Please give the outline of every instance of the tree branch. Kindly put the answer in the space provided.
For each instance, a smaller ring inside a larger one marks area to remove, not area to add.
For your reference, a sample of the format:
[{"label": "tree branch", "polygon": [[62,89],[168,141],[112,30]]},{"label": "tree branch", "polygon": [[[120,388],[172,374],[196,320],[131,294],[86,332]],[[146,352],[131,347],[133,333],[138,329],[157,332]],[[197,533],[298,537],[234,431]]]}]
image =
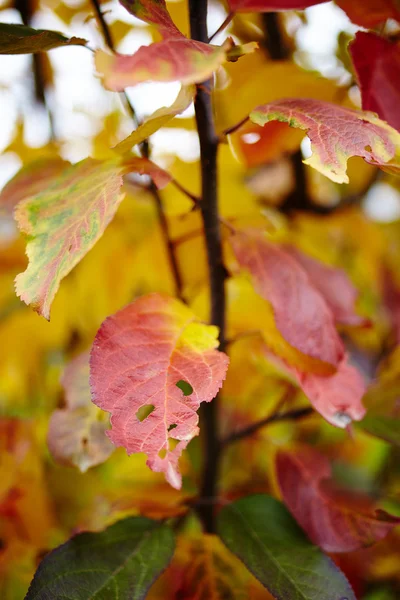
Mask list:
[{"label": "tree branch", "polygon": [[260,420],[240,430],[233,432],[221,441],[221,446],[225,447],[230,444],[250,436],[262,428],[272,423],[275,423],[280,421],[297,420],[310,415],[314,412],[312,407],[304,407],[306,408],[296,409],[283,413],[276,413]]},{"label": "tree branch", "polygon": [[[182,281],[173,243],[170,234],[168,222],[163,209],[160,193],[154,183],[151,183],[149,190],[155,201],[156,208],[164,242],[166,247],[171,270],[174,279],[177,297],[182,298]],[[115,53],[115,47],[109,26],[105,20],[98,0],[91,0],[95,12],[96,18],[103,35],[105,42],[111,51]],[[136,128],[140,124],[135,111],[125,90],[123,94]],[[140,145],[140,151],[143,157],[150,158],[150,149],[148,140],[144,140]]]},{"label": "tree branch", "polygon": [[[197,87],[197,93],[195,101],[195,113],[200,145],[202,187],[200,207],[203,223],[208,263],[211,299],[211,323],[219,327],[220,350],[223,350],[225,345],[225,284],[226,272],[223,262],[217,192],[217,167],[218,137],[215,130],[211,100],[211,88],[212,82],[208,81]],[[218,395],[211,403],[204,403],[201,413],[202,423],[202,431],[205,437],[205,464],[202,484],[200,493],[201,497],[215,497],[216,493],[219,459],[218,424],[217,420],[218,408]],[[208,42],[207,23],[207,0],[189,0],[191,38],[203,42]],[[213,507],[205,505],[199,508],[199,512],[207,532],[215,531]]]}]

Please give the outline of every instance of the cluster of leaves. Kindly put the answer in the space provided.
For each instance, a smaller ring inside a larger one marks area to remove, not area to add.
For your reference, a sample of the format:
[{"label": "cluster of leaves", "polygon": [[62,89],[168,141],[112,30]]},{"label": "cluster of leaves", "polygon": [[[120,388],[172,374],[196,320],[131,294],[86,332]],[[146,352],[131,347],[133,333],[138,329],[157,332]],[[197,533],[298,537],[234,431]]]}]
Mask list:
[{"label": "cluster of leaves", "polygon": [[[342,84],[302,68],[291,58],[296,45],[284,28],[291,13],[323,2],[294,0],[229,0],[224,25],[232,31],[219,46],[196,34],[196,18],[207,13],[207,1],[120,0],[127,12],[144,22],[154,41],[128,56],[115,52],[111,34],[97,1],[90,6],[84,1],[75,11],[87,15],[95,11],[109,48],[96,50],[93,68],[107,90],[119,92],[143,82],[178,82],[182,87],[173,105],[156,110],[125,138],[105,123],[90,157],[71,165],[54,140],[34,153],[23,144],[20,130],[10,149],[21,155],[24,165],[0,192],[1,217],[12,232],[0,238],[0,326],[3,343],[0,353],[1,448],[2,478],[0,489],[0,596],[6,600],[43,600],[50,598],[191,599],[394,600],[400,592],[398,569],[400,507],[398,474],[400,361],[399,221],[384,226],[367,219],[362,199],[380,183],[399,191],[400,143],[399,9],[396,0],[340,0],[336,2],[360,28],[346,50],[347,84]],[[88,52],[87,40],[25,25],[0,24],[1,54],[39,53],[73,44]],[[148,138],[161,129],[181,126],[200,135],[201,159],[190,164],[172,156],[155,164]],[[206,148],[218,149],[218,201],[214,205],[217,176]],[[302,162],[301,143],[306,133],[312,153]],[[362,110],[354,105],[354,85],[360,87]],[[197,118],[179,116],[194,103]],[[57,13],[66,23],[72,18],[66,7]],[[10,225],[13,217],[21,235]]]}]

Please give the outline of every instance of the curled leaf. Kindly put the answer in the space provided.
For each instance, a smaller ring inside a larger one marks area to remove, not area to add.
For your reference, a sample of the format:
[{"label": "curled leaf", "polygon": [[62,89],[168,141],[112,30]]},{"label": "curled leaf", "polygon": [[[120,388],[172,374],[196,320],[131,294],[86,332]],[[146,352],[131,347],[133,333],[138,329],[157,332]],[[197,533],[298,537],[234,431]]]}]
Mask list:
[{"label": "curled leaf", "polygon": [[[111,413],[112,429],[107,433],[114,444],[125,448],[129,454],[143,451],[148,457],[147,464],[154,471],[163,472],[171,485],[179,489],[181,485],[181,477],[178,468],[179,457],[191,439],[199,434],[197,409],[202,401],[212,401],[221,386],[228,364],[228,357],[223,353],[217,351],[217,327],[200,324],[191,311],[178,300],[158,294],[151,294],[137,300],[105,321],[96,336],[91,355],[91,385],[93,402],[98,406]],[[182,381],[190,386],[185,394],[177,384]]]},{"label": "curled leaf", "polygon": [[400,518],[392,516],[382,510],[375,510],[373,501],[364,495],[341,491],[335,487],[331,479],[331,468],[328,460],[312,447],[304,446],[289,452],[281,450],[277,456],[277,475],[280,488],[286,505],[313,542],[327,552],[350,552],[369,545],[384,538],[394,526],[400,523]]},{"label": "curled leaf", "polygon": [[76,466],[83,472],[91,467],[102,463],[110,456],[114,448],[106,434],[109,425],[103,414],[91,401],[89,382],[89,351],[78,356],[66,367],[62,380],[62,384],[65,391],[66,408],[54,411],[50,419],[48,435],[48,442],[49,448],[55,460],[63,464]]},{"label": "curled leaf", "polygon": [[37,30],[27,26],[19,24],[0,23],[0,54],[22,54],[42,52],[50,50],[54,48],[71,45],[86,45],[87,41],[81,38],[74,37],[69,38],[55,31],[47,30]]},{"label": "curled leaf", "polygon": [[303,162],[311,166],[333,181],[339,183],[349,183],[346,171],[348,159],[353,156],[360,156],[367,162],[374,165],[390,168],[393,172],[399,172],[398,156],[400,152],[400,133],[371,113],[353,110],[336,105],[312,99],[298,98],[289,98],[270,103],[259,107],[250,113],[250,120],[261,126],[275,120],[286,122],[292,127],[298,128],[306,131],[311,143],[312,155]]}]

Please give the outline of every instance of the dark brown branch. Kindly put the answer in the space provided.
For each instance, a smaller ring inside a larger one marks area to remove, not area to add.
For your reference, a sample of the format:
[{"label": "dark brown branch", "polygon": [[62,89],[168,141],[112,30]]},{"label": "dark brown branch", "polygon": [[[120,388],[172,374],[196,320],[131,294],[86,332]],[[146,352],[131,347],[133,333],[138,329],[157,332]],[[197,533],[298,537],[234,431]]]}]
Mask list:
[{"label": "dark brown branch", "polygon": [[[168,222],[163,209],[160,193],[155,185],[151,183],[149,190],[155,201],[159,221],[170,264],[171,271],[174,279],[177,297],[182,298],[182,281],[175,252],[175,248],[170,235]],[[91,0],[95,12],[96,18],[103,35],[105,42],[111,51],[115,53],[115,45],[108,25],[105,20],[98,0]],[[125,90],[123,94],[126,102],[136,127],[140,124],[134,108]],[[149,158],[150,154],[150,149],[148,140],[144,140],[140,145],[140,151],[143,157]]]},{"label": "dark brown branch", "polygon": [[223,440],[221,442],[221,446],[225,447],[230,444],[250,436],[262,428],[270,424],[282,421],[293,420],[297,420],[310,415],[314,412],[312,407],[304,407],[306,408],[296,409],[283,413],[276,413],[258,421],[240,430],[234,432],[229,435]]},{"label": "dark brown branch", "polygon": [[209,43],[230,24],[236,14],[232,11],[231,12],[230,11],[225,19],[215,32],[211,35],[209,39]]},{"label": "dark brown branch", "polygon": [[[220,350],[224,350],[225,340],[225,284],[226,272],[223,262],[217,192],[217,167],[218,137],[215,131],[211,99],[211,90],[212,82],[208,81],[198,87],[195,102],[196,121],[200,144],[202,189],[200,206],[204,229],[208,263],[211,301],[211,323],[219,327]],[[205,440],[205,463],[200,497],[212,497],[216,496],[219,460],[218,422],[218,397],[209,403],[204,403],[201,413],[202,425],[202,430]],[[203,42],[208,42],[207,23],[207,0],[189,0],[191,38]],[[206,530],[210,532],[215,531],[213,506],[206,506],[199,507],[199,512]]]}]

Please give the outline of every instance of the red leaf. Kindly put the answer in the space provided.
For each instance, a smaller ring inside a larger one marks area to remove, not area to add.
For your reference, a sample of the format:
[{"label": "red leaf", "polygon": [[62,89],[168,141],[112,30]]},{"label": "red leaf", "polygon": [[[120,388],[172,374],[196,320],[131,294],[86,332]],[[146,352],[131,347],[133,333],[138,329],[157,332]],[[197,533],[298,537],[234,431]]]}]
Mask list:
[{"label": "red leaf", "polygon": [[400,131],[400,113],[399,109],[400,97],[400,42],[395,43],[370,32],[357,32],[355,39],[349,46],[361,91],[363,109],[373,111],[395,128]]},{"label": "red leaf", "polygon": [[336,2],[347,14],[350,19],[356,24],[366,28],[371,28],[389,19],[400,20],[400,8],[397,0],[336,0]]},{"label": "red leaf", "polygon": [[291,10],[301,10],[314,5],[321,4],[328,0],[229,0],[231,10],[235,12],[267,12]]},{"label": "red leaf", "polygon": [[319,291],[332,311],[335,321],[340,324],[357,326],[370,324],[367,320],[355,313],[355,303],[357,299],[358,292],[345,272],[341,269],[327,265],[305,254],[293,247],[288,247],[287,250],[290,254],[302,267],[306,271],[310,281],[315,288]]},{"label": "red leaf", "polygon": [[178,37],[182,37],[183,35],[175,25],[172,20],[169,14],[164,0],[120,0],[120,2],[129,13],[145,22],[156,26],[164,38]]},{"label": "red leaf", "polygon": [[[113,443],[126,449],[128,454],[142,452],[148,455],[147,465],[153,470],[164,473],[172,487],[181,488],[181,478],[178,468],[178,459],[190,440],[198,434],[198,416],[196,412],[202,401],[211,401],[221,386],[228,364],[228,357],[215,349],[218,345],[216,327],[199,324],[189,309],[176,299],[152,293],[137,300],[104,322],[96,336],[91,355],[91,384],[93,401],[101,408],[111,413],[112,430],[107,433]],[[181,380],[193,390],[186,396],[177,385]],[[174,448],[172,439],[178,441]]]},{"label": "red leaf", "polygon": [[241,267],[250,272],[256,291],[272,305],[277,327],[285,339],[294,347],[306,355],[337,367],[343,357],[344,347],[336,331],[332,314],[323,297],[310,283],[306,273],[298,263],[287,253],[275,244],[269,242],[262,236],[256,233],[249,235],[243,233],[232,236],[231,241],[236,257]]},{"label": "red leaf", "polygon": [[400,518],[392,516],[380,509],[374,510],[373,502],[366,496],[337,490],[331,480],[331,468],[328,460],[312,447],[301,447],[292,452],[280,451],[277,455],[277,473],[279,485],[286,505],[313,542],[327,552],[349,552],[371,544],[384,538],[391,529],[400,522]]},{"label": "red leaf", "polygon": [[312,156],[303,162],[310,165],[335,182],[340,183],[348,183],[349,179],[346,173],[347,161],[351,156],[360,156],[370,164],[388,167],[398,172],[399,168],[398,156],[400,152],[400,134],[386,123],[369,112],[358,111],[318,100],[303,98],[290,98],[276,101],[259,107],[250,113],[250,120],[262,126],[271,121],[276,120],[286,122],[293,127],[305,130],[311,142]]}]

